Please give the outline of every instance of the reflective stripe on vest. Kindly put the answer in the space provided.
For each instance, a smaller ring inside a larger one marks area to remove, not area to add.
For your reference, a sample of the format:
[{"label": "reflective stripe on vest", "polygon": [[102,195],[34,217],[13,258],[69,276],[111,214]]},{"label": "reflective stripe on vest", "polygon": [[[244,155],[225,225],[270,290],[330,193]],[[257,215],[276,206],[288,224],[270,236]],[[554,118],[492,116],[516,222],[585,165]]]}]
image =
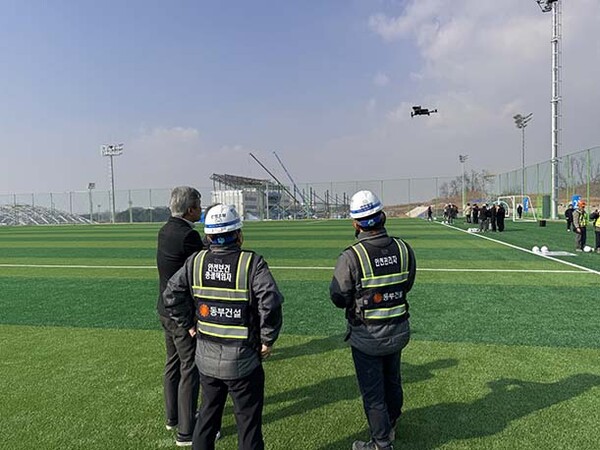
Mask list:
[{"label": "reflective stripe on vest", "polygon": [[205,334],[216,337],[228,339],[248,339],[248,327],[229,325],[222,325],[210,323],[198,320],[198,331]]},{"label": "reflective stripe on vest", "polygon": [[[193,274],[193,294],[198,302],[197,306],[198,310],[197,332],[209,338],[235,343],[241,341],[247,340],[249,336],[249,330],[247,325],[248,303],[250,299],[249,286],[249,269],[253,253],[241,251],[237,257],[236,268],[233,281],[229,275],[227,280],[219,279],[217,284],[225,285],[230,287],[206,286],[204,268],[208,251],[203,249],[194,259]],[[229,268],[233,266],[235,256],[231,256]],[[231,272],[223,272],[228,276]],[[210,267],[211,258],[208,262]]]},{"label": "reflective stripe on vest", "polygon": [[399,241],[395,239],[393,239],[399,249],[399,255],[400,259],[399,264],[401,272],[400,273],[377,276],[375,276],[368,253],[362,243],[359,243],[351,247],[357,255],[362,270],[363,276],[361,279],[361,284],[363,288],[372,288],[390,286],[405,282],[408,278],[408,252],[405,245],[401,245]]},{"label": "reflective stripe on vest", "polygon": [[389,319],[402,316],[406,313],[406,304],[395,306],[394,307],[386,308],[369,309],[364,311],[364,319]]},{"label": "reflective stripe on vest", "polygon": [[205,257],[208,252],[207,250],[202,250],[197,255],[194,262],[193,285],[193,293],[195,297],[200,297],[212,300],[229,301],[249,301],[248,280],[249,265],[252,257],[252,253],[245,252],[241,252],[237,265],[235,289],[212,287],[203,286],[201,270],[202,271]]}]

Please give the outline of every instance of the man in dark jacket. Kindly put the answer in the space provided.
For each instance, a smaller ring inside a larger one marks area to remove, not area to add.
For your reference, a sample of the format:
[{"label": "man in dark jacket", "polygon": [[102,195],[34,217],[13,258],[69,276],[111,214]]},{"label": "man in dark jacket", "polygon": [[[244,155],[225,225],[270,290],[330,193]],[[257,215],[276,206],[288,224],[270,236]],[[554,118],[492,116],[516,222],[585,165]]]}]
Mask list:
[{"label": "man in dark jacket", "polygon": [[401,413],[403,398],[400,370],[401,351],[408,343],[410,335],[408,305],[406,297],[414,282],[416,271],[416,260],[411,247],[400,239],[388,236],[385,226],[386,217],[380,200],[371,191],[360,191],[352,197],[350,211],[358,242],[344,251],[338,259],[330,287],[330,297],[336,307],[345,309],[348,324],[346,340],[350,343],[356,373],[371,436],[368,442],[354,441],[352,450],[392,450],[395,437],[395,425]]},{"label": "man in dark jacket", "polygon": [[209,249],[194,253],[171,279],[163,296],[165,307],[180,329],[195,335],[197,339],[196,360],[202,388],[202,401],[200,415],[193,434],[193,450],[214,450],[216,437],[219,430],[228,393],[232,396],[238,431],[238,450],[263,450],[262,417],[265,378],[261,360],[268,357],[281,329],[283,298],[264,259],[254,252],[240,249],[243,241],[241,219],[233,206],[215,205],[207,211],[204,230],[209,243]]},{"label": "man in dark jacket", "polygon": [[505,225],[505,221],[506,211],[502,203],[498,203],[498,205],[496,215],[496,219],[498,231],[500,232],[504,231]]},{"label": "man in dark jacket", "polygon": [[479,208],[477,204],[475,203],[472,208],[472,223],[474,224],[478,224],[479,218]]},{"label": "man in dark jacket", "polygon": [[166,288],[169,279],[181,268],[188,257],[203,248],[201,237],[194,229],[194,224],[199,220],[201,213],[201,197],[199,192],[192,187],[183,186],[172,189],[170,202],[171,216],[166,224],[159,230],[157,252],[157,265],[160,279],[157,309],[164,332],[166,349],[167,354],[164,373],[164,396],[166,416],[166,426],[167,430],[178,429],[176,444],[182,446],[191,445],[199,391],[199,375],[195,365],[195,339],[184,329],[179,328],[174,320],[169,317],[164,307],[162,295]]},{"label": "man in dark jacket", "polygon": [[573,216],[574,208],[572,203],[570,203],[565,211],[566,227],[568,232],[574,230],[573,223]]}]

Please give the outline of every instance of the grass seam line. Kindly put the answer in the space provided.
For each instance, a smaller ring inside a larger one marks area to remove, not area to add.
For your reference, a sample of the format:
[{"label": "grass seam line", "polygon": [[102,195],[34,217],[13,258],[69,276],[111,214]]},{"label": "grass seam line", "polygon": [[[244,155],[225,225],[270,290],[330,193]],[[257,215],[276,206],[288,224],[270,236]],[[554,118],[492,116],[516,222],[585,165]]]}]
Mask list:
[{"label": "grass seam line", "polygon": [[[534,269],[491,269],[469,268],[417,268],[417,271],[428,272],[477,272],[500,273],[565,273],[576,274],[589,273],[600,274],[594,271],[583,272],[579,270],[556,270]],[[0,264],[0,267],[15,268],[43,268],[76,269],[80,268],[85,269],[156,269],[156,266],[111,266],[89,265],[31,264]],[[324,270],[333,271],[335,267],[313,266],[308,267],[304,266],[271,266],[270,269],[281,270]]]}]

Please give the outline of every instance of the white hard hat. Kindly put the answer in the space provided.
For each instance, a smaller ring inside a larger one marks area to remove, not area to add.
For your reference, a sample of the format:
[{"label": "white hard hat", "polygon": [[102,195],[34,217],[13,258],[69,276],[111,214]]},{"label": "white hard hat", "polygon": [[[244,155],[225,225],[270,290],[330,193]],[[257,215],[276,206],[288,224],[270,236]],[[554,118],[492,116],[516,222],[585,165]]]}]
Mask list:
[{"label": "white hard hat", "polygon": [[359,219],[370,216],[382,211],[383,205],[377,196],[373,192],[366,190],[357,192],[353,195],[350,204],[350,217],[354,219]]},{"label": "white hard hat", "polygon": [[210,235],[226,233],[240,229],[243,225],[241,218],[233,205],[226,205],[220,204],[212,207],[206,213],[204,225],[204,233]]}]

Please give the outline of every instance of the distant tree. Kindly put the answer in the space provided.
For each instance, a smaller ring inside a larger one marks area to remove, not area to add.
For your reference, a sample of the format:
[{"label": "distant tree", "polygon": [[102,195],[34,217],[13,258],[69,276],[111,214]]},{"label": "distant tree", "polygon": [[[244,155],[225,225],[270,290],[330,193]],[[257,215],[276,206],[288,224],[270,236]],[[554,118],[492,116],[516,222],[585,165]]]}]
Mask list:
[{"label": "distant tree", "polygon": [[[469,173],[465,173],[465,190],[468,196],[479,196],[484,195],[487,191],[487,186],[494,176],[486,170],[483,170],[479,172],[473,170]],[[451,199],[452,198],[460,198],[462,195],[462,174],[449,181],[442,184],[439,189],[441,198]]]}]

